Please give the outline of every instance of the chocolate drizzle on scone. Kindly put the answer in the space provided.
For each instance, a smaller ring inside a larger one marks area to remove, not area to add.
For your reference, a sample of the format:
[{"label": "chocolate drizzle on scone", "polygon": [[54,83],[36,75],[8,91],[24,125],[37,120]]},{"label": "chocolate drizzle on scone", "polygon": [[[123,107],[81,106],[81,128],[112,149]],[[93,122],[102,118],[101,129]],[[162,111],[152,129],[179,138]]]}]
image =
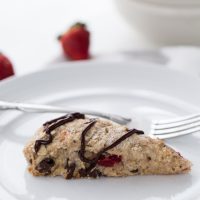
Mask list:
[{"label": "chocolate drizzle on scone", "polygon": [[144,134],[144,132],[136,129],[132,129],[115,141],[115,142],[103,149],[98,153],[97,153],[95,157],[91,159],[85,157],[85,148],[86,146],[85,141],[85,137],[88,131],[94,126],[96,122],[95,120],[91,120],[91,121],[88,126],[84,129],[81,135],[81,147],[79,152],[79,156],[80,160],[90,165],[84,169],[80,169],[79,172],[80,176],[83,177],[89,176],[94,177],[101,176],[101,173],[94,169],[100,157],[109,150],[115,147],[128,138],[134,134],[139,134],[137,135]]},{"label": "chocolate drizzle on scone", "polygon": [[54,119],[43,124],[44,130],[48,138],[45,140],[36,140],[34,147],[36,153],[38,152],[42,144],[43,145],[47,145],[51,143],[53,139],[51,132],[62,125],[66,124],[66,123],[74,121],[76,119],[85,119],[85,115],[80,113],[73,113]]},{"label": "chocolate drizzle on scone", "polygon": [[[98,153],[97,152],[96,156],[90,159],[85,156],[86,142],[86,138],[85,140],[86,135],[90,129],[94,126],[97,121],[95,119],[91,119],[87,124],[88,124],[81,134],[81,145],[79,153],[79,157],[82,162],[84,162],[86,167],[84,169],[82,168],[78,170],[80,177],[92,177],[94,178],[102,176],[101,172],[97,169],[95,169],[96,165],[98,164],[98,160],[109,150],[115,147],[128,138],[134,134],[144,134],[144,132],[136,129],[128,130],[128,132],[122,136],[110,145],[103,149]],[[62,125],[73,121],[76,119],[85,119],[85,115],[80,113],[72,113],[52,120],[47,122],[43,124],[44,130],[47,136],[47,140],[36,140],[34,148],[36,153],[38,152],[42,144],[43,145],[47,145],[51,143],[53,139],[51,132]],[[51,168],[54,164],[53,160],[49,158],[47,158],[42,161],[38,166],[38,171],[39,171],[46,174],[47,175],[51,172]],[[70,179],[73,178],[74,172],[76,167],[76,163],[73,162],[69,164],[69,158],[65,167],[67,171],[67,175],[66,179]]]}]

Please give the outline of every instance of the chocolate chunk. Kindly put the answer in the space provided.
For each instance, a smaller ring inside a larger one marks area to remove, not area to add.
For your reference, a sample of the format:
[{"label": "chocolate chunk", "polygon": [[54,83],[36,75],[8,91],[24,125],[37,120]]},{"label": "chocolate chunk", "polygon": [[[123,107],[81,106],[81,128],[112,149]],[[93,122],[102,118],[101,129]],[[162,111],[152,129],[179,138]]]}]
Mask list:
[{"label": "chocolate chunk", "polygon": [[81,177],[86,177],[87,175],[87,173],[85,169],[81,168],[79,171],[80,178]]},{"label": "chocolate chunk", "polygon": [[95,169],[89,173],[89,177],[96,178],[102,176],[102,174],[99,170]]},{"label": "chocolate chunk", "polygon": [[73,163],[71,164],[67,167],[67,171],[68,173],[66,179],[71,179],[73,176],[76,166],[76,165],[77,164]]},{"label": "chocolate chunk", "polygon": [[139,170],[138,169],[134,169],[134,170],[129,171],[133,173],[138,173]]},{"label": "chocolate chunk", "polygon": [[67,169],[67,174],[68,172],[66,179],[71,179],[73,176],[76,166],[76,164],[74,163],[69,164],[69,160],[68,158],[66,164],[64,168]]},{"label": "chocolate chunk", "polygon": [[55,161],[53,159],[49,158],[47,158],[43,159],[37,166],[36,169],[41,173],[45,173],[45,175],[49,175],[51,172],[51,168],[55,165]]},{"label": "chocolate chunk", "polygon": [[147,160],[150,161],[151,159],[150,155],[149,157],[148,155]]}]

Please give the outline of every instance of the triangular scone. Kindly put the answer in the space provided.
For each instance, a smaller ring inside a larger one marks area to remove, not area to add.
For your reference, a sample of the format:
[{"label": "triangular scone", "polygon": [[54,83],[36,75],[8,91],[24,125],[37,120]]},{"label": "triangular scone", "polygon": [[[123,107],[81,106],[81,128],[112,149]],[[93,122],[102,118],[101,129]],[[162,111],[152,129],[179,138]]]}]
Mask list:
[{"label": "triangular scone", "polygon": [[86,177],[113,176],[128,176],[140,174],[179,174],[189,172],[191,167],[191,163],[174,150],[166,145],[165,145],[163,141],[158,139],[153,139],[144,135],[142,131],[134,130],[136,129],[129,130],[125,127],[109,121],[100,119],[90,119],[79,113],[73,113],[75,114],[68,115],[46,122],[33,139],[25,146],[24,153],[29,165],[28,169],[30,173],[36,176],[58,176],[60,175],[68,179]]}]

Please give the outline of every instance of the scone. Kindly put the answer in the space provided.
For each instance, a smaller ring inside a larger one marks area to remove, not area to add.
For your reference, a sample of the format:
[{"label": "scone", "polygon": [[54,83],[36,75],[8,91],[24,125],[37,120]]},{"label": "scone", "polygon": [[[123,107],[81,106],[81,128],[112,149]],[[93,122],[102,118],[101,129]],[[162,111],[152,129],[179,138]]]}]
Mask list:
[{"label": "scone", "polygon": [[28,168],[29,172],[35,176],[62,176],[68,179],[74,178],[107,176],[111,177],[154,174],[179,174],[189,172],[191,168],[191,163],[174,150],[166,145],[162,140],[152,138],[145,136],[143,132],[135,129],[130,130],[126,127],[107,120],[86,118],[83,114],[77,113],[66,115],[44,123],[35,136],[24,148],[24,153],[29,165]]}]

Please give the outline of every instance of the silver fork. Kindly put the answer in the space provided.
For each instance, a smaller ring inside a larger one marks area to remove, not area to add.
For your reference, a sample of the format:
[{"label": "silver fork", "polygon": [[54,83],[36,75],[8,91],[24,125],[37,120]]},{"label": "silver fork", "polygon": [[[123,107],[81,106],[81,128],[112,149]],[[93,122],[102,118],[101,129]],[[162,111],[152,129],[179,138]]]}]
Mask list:
[{"label": "silver fork", "polygon": [[189,134],[199,132],[200,130],[200,114],[192,114],[194,115],[189,115],[168,120],[161,120],[153,121],[151,125],[151,128],[150,135],[152,135],[161,139],[171,138]]},{"label": "silver fork", "polygon": [[[192,133],[199,132],[200,130],[200,114],[193,114],[195,115],[190,115],[173,119],[167,120],[160,120],[152,121],[150,130],[148,134],[149,136],[164,139],[176,137]],[[42,105],[25,103],[13,102],[4,101],[0,101],[0,110],[17,110],[25,112],[43,113],[47,112],[52,113],[69,113],[78,112],[74,111],[66,109],[66,108],[47,105]],[[78,111],[85,114],[87,115],[100,117],[111,120],[119,124],[131,126],[132,119],[124,117],[117,115],[99,112],[94,111],[82,110],[79,109]]]},{"label": "silver fork", "polygon": [[128,118],[113,114],[111,114],[100,112],[88,110],[83,110],[79,109],[75,111],[67,109],[63,107],[61,107],[46,105],[32,104],[28,103],[12,102],[4,101],[0,101],[0,110],[18,110],[23,112],[40,113],[63,113],[68,114],[76,112],[80,112],[87,115],[91,116],[95,116],[111,120],[117,123],[124,125],[125,125],[132,121],[130,120],[132,119]]}]

